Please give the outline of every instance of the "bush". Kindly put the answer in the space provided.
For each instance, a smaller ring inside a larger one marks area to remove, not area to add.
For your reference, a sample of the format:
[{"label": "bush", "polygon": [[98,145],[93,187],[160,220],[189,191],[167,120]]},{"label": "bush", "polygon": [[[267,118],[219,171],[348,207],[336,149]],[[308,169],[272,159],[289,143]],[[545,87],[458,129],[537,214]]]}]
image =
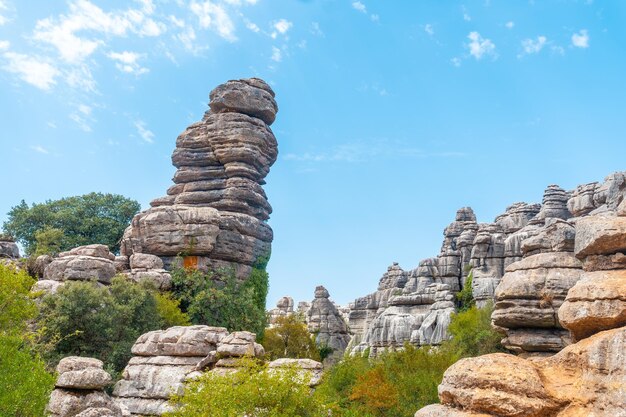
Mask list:
[{"label": "bush", "polygon": [[43,416],[49,395],[54,386],[54,376],[47,373],[43,362],[33,350],[31,334],[28,330],[28,321],[35,317],[37,313],[37,307],[29,293],[34,280],[25,273],[0,264],[0,416],[36,417]]},{"label": "bush", "polygon": [[189,316],[181,311],[180,306],[180,301],[176,300],[171,293],[155,293],[157,311],[162,321],[161,327],[166,328],[177,326],[187,326],[191,324]]},{"label": "bush", "polygon": [[180,268],[172,271],[172,290],[175,297],[180,303],[181,309],[188,314],[192,323],[223,327],[231,331],[247,330],[256,333],[259,341],[262,337],[267,321],[265,310],[268,280],[263,263],[259,263],[253,268],[250,278],[242,282],[238,281],[233,269],[222,269],[205,273],[195,269],[186,269]]},{"label": "bush", "polygon": [[171,402],[180,407],[174,411],[165,415],[169,417],[233,417],[247,416],[262,417],[327,417],[328,413],[320,402],[312,395],[309,387],[295,368],[283,370],[279,372],[268,372],[266,367],[248,359],[244,359],[238,364],[242,367],[237,372],[221,375],[209,372],[187,385],[184,395],[173,398]]},{"label": "bush", "polygon": [[[119,251],[119,243],[124,231],[134,216],[140,209],[139,203],[119,195],[96,193],[92,193],[84,195],[65,198],[53,201],[49,200],[44,203],[29,205],[23,201],[18,205],[12,208],[8,214],[8,219],[3,226],[5,232],[15,237],[24,247],[27,255],[31,255],[38,251],[40,255],[47,250],[57,251],[65,251],[78,246],[96,243],[106,244],[114,252]],[[51,234],[52,229],[57,230]]]},{"label": "bush", "polygon": [[424,406],[438,402],[437,386],[441,383],[445,370],[460,358],[502,351],[499,341],[500,337],[490,326],[492,308],[490,304],[482,310],[474,306],[465,311],[453,315],[449,329],[452,339],[437,347],[415,347],[407,343],[402,350],[386,353],[374,359],[363,357],[348,357],[327,372],[316,392],[321,402],[328,404],[333,411],[333,416],[343,417],[362,416],[384,416],[393,417],[408,416]]},{"label": "bush", "polygon": [[471,308],[475,305],[475,301],[473,295],[472,282],[473,284],[473,272],[471,268],[470,268],[462,290],[456,294],[459,310],[461,312],[465,311]]},{"label": "bush", "polygon": [[277,319],[273,328],[266,329],[262,343],[265,349],[266,354],[270,361],[279,358],[307,358],[319,361],[321,360],[319,352],[314,339],[308,331],[307,327],[294,313]]},{"label": "bush", "polygon": [[448,331],[452,337],[449,341],[445,342],[443,347],[451,351],[460,358],[478,356],[490,353],[507,351],[502,346],[500,342],[502,336],[493,329],[491,325],[491,315],[493,311],[493,307],[492,303],[488,303],[485,307],[481,308],[474,306],[465,311],[454,314],[448,329]]},{"label": "bush", "polygon": [[114,373],[123,370],[131,356],[131,347],[140,335],[149,331],[165,328],[173,324],[186,324],[185,315],[175,311],[176,302],[166,296],[162,296],[151,286],[146,283],[135,283],[122,276],[113,278],[112,285],[108,287],[100,286],[94,282],[68,281],[53,295],[45,296],[42,301],[41,312],[38,324],[41,330],[41,346],[47,346],[46,357],[52,365],[62,357],[72,355],[94,357],[103,361],[108,369]]}]

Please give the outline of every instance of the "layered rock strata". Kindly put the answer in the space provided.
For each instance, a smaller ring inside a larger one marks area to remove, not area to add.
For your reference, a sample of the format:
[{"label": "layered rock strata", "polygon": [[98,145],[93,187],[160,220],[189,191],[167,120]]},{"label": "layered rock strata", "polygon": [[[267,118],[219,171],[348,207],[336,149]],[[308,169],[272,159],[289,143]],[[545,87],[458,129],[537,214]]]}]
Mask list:
[{"label": "layered rock strata", "polygon": [[272,89],[260,79],[253,78],[226,82],[210,93],[210,109],[201,121],[188,127],[177,139],[172,161],[177,170],[173,178],[174,184],[167,192],[167,196],[153,200],[151,208],[136,215],[124,236],[121,248],[122,256],[130,256],[135,253],[151,254],[161,257],[167,270],[179,254],[186,257],[186,265],[203,269],[234,268],[238,277],[244,279],[248,277],[253,264],[260,258],[269,255],[273,234],[267,222],[271,209],[262,186],[270,168],[277,158],[277,142],[269,126],[274,121],[277,109]]},{"label": "layered rock strata", "polygon": [[[626,231],[621,229],[624,213],[619,208],[623,201],[610,193],[604,193],[601,201],[606,207],[587,207],[593,200],[587,195],[583,201],[582,190],[577,201],[569,204],[578,213],[584,213],[588,216],[575,220],[575,259],[570,252],[550,252],[532,255],[512,265],[498,288],[499,302],[506,305],[494,312],[494,322],[500,322],[508,318],[516,324],[530,320],[533,326],[557,321],[560,326],[569,331],[574,342],[550,357],[525,359],[507,354],[494,354],[461,360],[447,370],[439,389],[440,406],[426,408],[417,412],[416,417],[453,415],[461,417],[478,415],[512,417],[626,416],[626,291],[626,268],[620,269],[622,262],[611,262],[624,256],[624,239]],[[560,298],[569,279],[572,284],[561,303],[555,318],[553,309],[548,311],[532,298],[532,294],[545,292],[548,288]],[[593,186],[594,194],[599,189],[622,190],[613,179],[622,177],[613,174],[611,187]],[[515,279],[514,274],[520,271],[530,271]],[[530,341],[537,333],[531,332],[526,338]],[[601,262],[598,257],[606,257]]]},{"label": "layered rock strata", "polygon": [[238,367],[240,359],[244,357],[253,358],[262,358],[265,354],[263,346],[256,342],[256,334],[245,331],[238,331],[226,336],[220,343],[217,349],[217,361],[213,367],[212,372],[220,374],[236,371]]},{"label": "layered rock strata", "polygon": [[71,356],[64,358],[60,361],[56,369],[58,377],[47,408],[48,414],[52,417],[120,417],[129,415],[125,409],[117,404],[104,392],[104,388],[111,383],[111,377],[103,368],[103,363],[96,359]]},{"label": "layered rock strata", "polygon": [[16,259],[20,258],[20,254],[19,249],[16,243],[11,239],[7,237],[0,235],[0,259]]},{"label": "layered rock strata", "polygon": [[78,247],[66,252],[62,252],[47,265],[44,270],[43,279],[62,282],[69,280],[96,280],[100,283],[105,284],[110,284],[111,280],[116,273],[115,264],[114,266],[115,255],[111,253],[106,245],[95,244]]},{"label": "layered rock strata", "polygon": [[288,296],[280,298],[277,303],[275,308],[269,310],[268,315],[270,327],[274,325],[278,318],[285,317],[290,315],[294,313],[294,299]]},{"label": "layered rock strata", "polygon": [[334,303],[329,298],[330,296],[327,290],[322,286],[318,286],[315,290],[315,297],[310,307],[307,312],[307,325],[309,332],[316,335],[316,342],[318,346],[331,348],[333,353],[326,359],[331,362],[338,360],[342,357],[344,352],[350,341],[350,336],[348,331],[348,327],[341,314]]},{"label": "layered rock strata", "polygon": [[193,372],[198,370],[201,364],[210,365],[205,359],[211,355],[215,355],[219,344],[228,334],[227,329],[205,326],[191,326],[185,327],[177,326],[169,329],[149,332],[139,337],[132,348],[132,357],[122,374],[122,378],[115,386],[113,392],[114,399],[118,404],[126,406],[132,415],[160,415],[170,410],[168,400],[172,394],[181,394],[187,377]]}]

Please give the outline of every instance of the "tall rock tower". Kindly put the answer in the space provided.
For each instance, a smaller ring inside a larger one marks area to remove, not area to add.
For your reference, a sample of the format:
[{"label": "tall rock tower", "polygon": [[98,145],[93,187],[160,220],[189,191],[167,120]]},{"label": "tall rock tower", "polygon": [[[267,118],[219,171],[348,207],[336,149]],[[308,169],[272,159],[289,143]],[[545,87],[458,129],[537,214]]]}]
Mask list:
[{"label": "tall rock tower", "polygon": [[209,109],[201,121],[188,127],[177,139],[172,161],[177,170],[166,196],[153,200],[149,209],[136,215],[123,237],[121,255],[128,257],[136,252],[160,256],[167,268],[181,255],[186,266],[193,266],[203,270],[224,267],[234,267],[238,278],[248,278],[252,266],[259,258],[269,254],[273,235],[267,221],[272,210],[262,186],[265,178],[277,157],[277,142],[269,126],[274,122],[278,109],[272,89],[263,80],[253,78],[225,82],[210,93]]}]

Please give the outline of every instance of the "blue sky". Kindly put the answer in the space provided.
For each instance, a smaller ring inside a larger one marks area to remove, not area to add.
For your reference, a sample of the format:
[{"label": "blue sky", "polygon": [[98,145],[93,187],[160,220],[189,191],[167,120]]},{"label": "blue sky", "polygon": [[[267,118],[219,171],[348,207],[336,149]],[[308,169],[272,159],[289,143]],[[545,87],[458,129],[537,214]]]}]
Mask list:
[{"label": "blue sky", "polygon": [[621,1],[483,1],[222,0],[118,1],[90,0],[0,0],[0,150],[2,157],[0,222],[11,207],[23,199],[30,203],[95,191],[119,193],[140,201],[145,209],[151,199],[165,194],[174,172],[170,159],[177,135],[206,111],[209,90],[228,79],[256,76],[266,79],[275,89],[280,110],[273,128],[279,143],[280,156],[267,179],[266,191],[274,210],[270,223],[275,233],[271,263],[269,305],[286,293],[299,300],[312,298],[315,285],[324,284],[336,301],[344,303],[374,290],[382,273],[393,260],[408,270],[439,251],[443,230],[460,206],[472,205],[480,221],[490,221],[514,201],[539,202],[546,185],[556,183],[568,189],[626,168],[626,26],[626,3]]}]

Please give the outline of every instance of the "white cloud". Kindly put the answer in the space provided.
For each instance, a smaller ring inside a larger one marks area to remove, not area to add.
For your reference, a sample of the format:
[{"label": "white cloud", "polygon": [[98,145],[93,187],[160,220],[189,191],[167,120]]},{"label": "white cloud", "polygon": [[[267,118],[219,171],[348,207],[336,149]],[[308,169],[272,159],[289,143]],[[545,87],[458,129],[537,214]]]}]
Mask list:
[{"label": "white cloud", "polygon": [[356,1],[352,2],[352,7],[356,10],[363,13],[367,13],[367,9],[365,5],[361,2],[359,1]]},{"label": "white cloud", "polygon": [[88,133],[92,131],[92,129],[86,117],[82,114],[78,112],[74,112],[69,115],[69,118],[73,121],[79,126],[81,130]]},{"label": "white cloud", "polygon": [[138,62],[142,55],[134,52],[124,51],[120,53],[114,52],[107,53],[107,57],[117,62],[116,63],[116,68],[121,71],[126,73],[138,75],[144,74],[149,72],[148,68],[142,67]]},{"label": "white cloud", "polygon": [[174,36],[176,40],[177,38],[183,45],[186,50],[194,54],[198,54],[202,50],[206,48],[206,46],[201,46],[196,44],[197,36],[192,26],[188,26],[184,31]]},{"label": "white cloud", "polygon": [[168,20],[175,26],[181,28],[185,27],[185,21],[182,19],[180,19],[173,15],[169,15],[171,16],[168,16]]},{"label": "white cloud", "polygon": [[29,148],[36,152],[43,154],[49,154],[49,151],[40,145],[34,145]]},{"label": "white cloud", "polygon": [[235,27],[233,22],[223,6],[214,3],[210,1],[206,1],[203,3],[198,3],[193,0],[189,7],[193,13],[198,17],[200,26],[201,28],[213,30],[220,36],[225,39],[232,42],[237,39],[234,33]]},{"label": "white cloud", "polygon": [[48,62],[40,58],[32,56],[11,52],[6,52],[2,55],[8,62],[2,67],[9,72],[15,74],[24,81],[36,87],[46,91],[51,89],[56,83],[56,78],[60,75],[60,71],[54,66]]},{"label": "white cloud", "polygon": [[523,49],[523,54],[519,55],[528,54],[535,54],[540,52],[547,43],[547,38],[544,36],[538,36],[535,40],[531,39],[526,39],[522,40],[521,44]]},{"label": "white cloud", "polygon": [[148,143],[152,143],[154,142],[154,138],[155,136],[153,132],[148,129],[147,128],[145,122],[141,121],[142,120],[138,120],[136,121],[135,122],[135,126],[138,132],[138,133],[143,140]]},{"label": "white cloud", "polygon": [[8,41],[4,41],[0,40],[0,51],[9,49],[10,47],[10,42]]},{"label": "white cloud", "polygon": [[81,64],[81,65],[73,67],[65,73],[65,80],[69,86],[73,88],[80,89],[86,92],[95,92],[97,91],[95,78],[94,79],[90,69],[86,64]]},{"label": "white cloud", "polygon": [[374,22],[379,22],[380,18],[378,14],[372,14],[370,17],[370,19]]},{"label": "white cloud", "polygon": [[276,62],[281,62],[282,60],[282,53],[280,49],[274,46],[272,46],[272,52],[271,59]]},{"label": "white cloud", "polygon": [[318,22],[312,22],[311,27],[311,32],[313,35],[320,36],[324,36],[324,32],[321,30],[320,25]]},{"label": "white cloud", "polygon": [[8,8],[6,4],[3,0],[0,0],[0,26],[4,25],[5,24],[9,21],[9,19],[1,14],[2,11],[4,11],[8,10]]},{"label": "white cloud", "polygon": [[275,22],[273,26],[280,34],[284,34],[293,26],[292,22],[288,21],[285,19],[281,19],[276,22]]},{"label": "white cloud", "polygon": [[460,58],[459,57],[455,57],[451,59],[451,63],[456,67],[460,67],[462,62]]},{"label": "white cloud", "polygon": [[424,26],[424,30],[428,35],[433,36],[435,32],[434,33],[434,28],[432,24],[427,24]]},{"label": "white cloud", "polygon": [[578,32],[579,33],[574,33],[571,38],[572,44],[574,47],[583,48],[588,48],[589,46],[589,37],[587,29],[583,29]]},{"label": "white cloud", "polygon": [[505,27],[509,29],[513,29],[515,25],[516,24],[512,21],[508,21],[505,25]]},{"label": "white cloud", "polygon": [[80,104],[78,107],[79,112],[87,116],[91,115],[92,111],[92,108],[89,106],[84,104]]},{"label": "white cloud", "polygon": [[481,36],[478,32],[474,31],[469,33],[468,38],[470,41],[467,45],[471,55],[477,60],[481,59],[485,56],[495,56],[495,45],[490,39],[486,39]]},{"label": "white cloud", "polygon": [[261,30],[260,29],[255,23],[248,21],[246,21],[246,28],[250,30],[255,33],[257,33]]},{"label": "white cloud", "polygon": [[461,8],[463,15],[463,19],[466,21],[471,21],[472,19],[467,10],[465,6],[461,6],[463,7]]}]

